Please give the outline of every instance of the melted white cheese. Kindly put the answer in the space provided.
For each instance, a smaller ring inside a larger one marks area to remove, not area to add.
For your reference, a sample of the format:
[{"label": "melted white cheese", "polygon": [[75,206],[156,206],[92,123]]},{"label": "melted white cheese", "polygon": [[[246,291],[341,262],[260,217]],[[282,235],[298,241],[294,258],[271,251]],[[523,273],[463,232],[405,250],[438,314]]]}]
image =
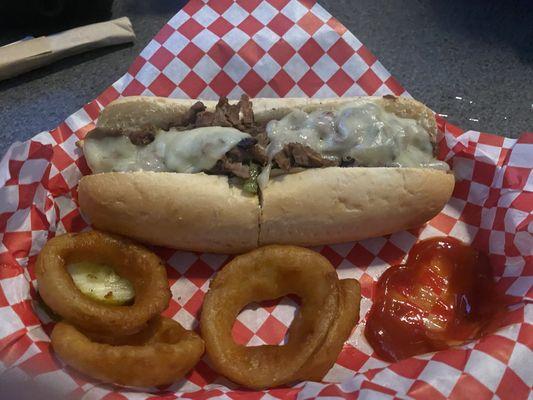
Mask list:
[{"label": "melted white cheese", "polygon": [[301,110],[294,110],[279,121],[275,120],[269,122],[266,129],[271,142],[268,149],[268,153],[271,159],[289,143],[301,143],[310,147],[325,157],[339,161],[354,159],[356,166],[375,167],[383,166],[406,167],[431,167],[446,168],[444,164],[436,160],[433,155],[433,147],[426,129],[415,119],[403,118],[385,110],[377,104],[366,101],[355,101],[341,106],[333,110],[319,110],[308,113]]},{"label": "melted white cheese", "polygon": [[213,168],[218,160],[222,158],[224,154],[236,146],[239,141],[251,135],[233,128],[221,127],[205,127],[184,131],[179,131],[172,129],[168,131],[158,131],[152,143],[142,146],[135,146],[126,136],[121,136],[98,138],[87,138],[84,142],[84,152],[89,166],[94,173],[117,171],[148,171],[190,173],[194,173]]},{"label": "melted white cheese", "polygon": [[110,136],[96,139],[88,138],[84,140],[83,149],[87,162],[92,172],[96,173],[114,171],[127,171],[132,169],[136,165],[137,159],[137,146],[133,145],[127,136]]},{"label": "melted white cheese", "polygon": [[[354,159],[354,166],[375,167],[425,167],[448,169],[447,164],[435,159],[433,155],[433,146],[426,129],[416,119],[402,118],[371,101],[359,100],[343,104],[335,108],[325,107],[309,113],[295,109],[280,120],[273,120],[268,123],[266,129],[270,142],[267,150],[270,160],[288,143],[301,143],[310,147],[325,157],[338,161]],[[217,161],[249,134],[232,128],[220,127],[206,127],[183,131],[172,130],[156,132],[154,141],[147,145],[133,145],[126,136],[87,138],[84,144],[84,152],[89,166],[94,173],[114,171],[164,171],[186,173],[195,173],[213,168]],[[271,166],[270,162],[263,170],[259,178],[262,188],[268,182]]]}]

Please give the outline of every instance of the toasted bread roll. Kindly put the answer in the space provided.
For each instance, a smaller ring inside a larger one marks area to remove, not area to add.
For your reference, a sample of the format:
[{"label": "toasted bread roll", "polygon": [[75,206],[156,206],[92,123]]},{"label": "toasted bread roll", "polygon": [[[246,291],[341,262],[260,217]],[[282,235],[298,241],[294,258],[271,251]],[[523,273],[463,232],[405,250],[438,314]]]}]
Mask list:
[{"label": "toasted bread roll", "polygon": [[259,199],[255,196],[244,194],[238,188],[230,187],[225,177],[194,174],[140,172],[130,173],[108,173],[84,176],[79,183],[79,204],[82,211],[88,217],[95,228],[118,234],[125,235],[143,242],[174,248],[195,251],[223,253],[238,253],[257,247],[259,234]]},{"label": "toasted bread roll", "polygon": [[262,245],[276,243],[289,243],[303,246],[345,242],[380,236],[401,230],[418,226],[435,216],[439,212],[450,197],[454,184],[453,175],[436,170],[416,168],[334,168],[308,170],[298,173],[274,178],[262,193],[262,207],[259,243]]},{"label": "toasted bread roll", "polygon": [[[386,234],[420,225],[438,214],[450,197],[454,186],[454,178],[444,163],[433,158],[437,132],[434,113],[416,100],[386,96],[337,99],[253,99],[253,115],[250,120],[251,103],[246,99],[235,109],[221,107],[222,102],[186,100],[140,97],[131,97],[114,101],[103,110],[97,125],[98,135],[82,144],[89,164],[95,174],[83,177],[79,185],[79,203],[82,211],[96,228],[132,237],[147,243],[179,249],[223,253],[239,253],[261,245],[275,243],[305,245],[316,245],[352,241]],[[350,123],[349,129],[359,129],[356,146],[375,135],[380,135],[382,127],[386,125],[386,146],[376,145],[367,152],[337,153],[319,152],[322,139],[317,136],[301,154],[287,154],[288,167],[270,151],[259,176],[259,192],[254,195],[243,190],[255,176],[250,162],[245,158],[235,167],[235,151],[257,140],[256,130],[269,134],[268,151],[277,145],[283,152],[289,141],[281,141],[264,126],[270,121],[276,121],[283,134],[294,135],[293,129],[307,129],[310,121],[318,121],[311,129],[323,123],[322,116],[329,118],[335,140],[344,139],[342,123]],[[398,157],[391,143],[396,142],[389,132],[412,139],[397,141],[403,147]],[[374,162],[374,152],[379,157],[388,157],[395,162]],[[290,117],[299,113],[298,127],[292,127]],[[347,108],[348,113],[341,122],[339,115]],[[201,146],[194,140],[202,135]],[[219,142],[210,142],[210,138],[221,138]],[[419,163],[421,167],[413,167],[410,163]],[[348,159],[353,165],[345,166]]]}]

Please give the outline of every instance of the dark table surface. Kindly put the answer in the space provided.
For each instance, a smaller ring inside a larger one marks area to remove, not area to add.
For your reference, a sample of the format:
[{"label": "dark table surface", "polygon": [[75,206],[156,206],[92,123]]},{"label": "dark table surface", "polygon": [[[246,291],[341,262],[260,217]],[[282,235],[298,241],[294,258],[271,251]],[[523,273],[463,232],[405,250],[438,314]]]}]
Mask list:
[{"label": "dark table surface", "polygon": [[[323,0],[319,2],[358,37],[378,58],[412,95],[463,128],[476,130],[514,137],[523,132],[533,130],[533,19],[533,0],[492,1],[488,0],[407,0],[401,1],[379,0]],[[135,57],[168,19],[178,11],[185,1],[156,0],[152,1],[115,0],[111,17],[129,16],[138,37],[133,45],[124,45],[93,51],[66,59],[46,67],[0,83],[0,155],[4,153],[12,142],[26,140],[40,131],[52,129],[69,115],[94,98],[124,73]],[[17,29],[1,29],[0,45],[19,39],[30,32]]]}]

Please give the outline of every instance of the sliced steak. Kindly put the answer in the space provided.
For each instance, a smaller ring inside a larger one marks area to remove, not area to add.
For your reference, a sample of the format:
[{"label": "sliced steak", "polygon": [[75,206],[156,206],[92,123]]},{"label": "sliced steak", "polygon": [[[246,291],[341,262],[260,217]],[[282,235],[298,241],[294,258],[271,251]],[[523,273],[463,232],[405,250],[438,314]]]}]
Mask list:
[{"label": "sliced steak", "polygon": [[244,95],[243,95],[240,100],[238,104],[240,108],[240,112],[242,113],[242,122],[245,126],[246,127],[250,127],[254,125],[255,121],[253,111],[253,105],[248,96]]},{"label": "sliced steak", "polygon": [[150,143],[154,140],[155,136],[156,128],[152,126],[148,126],[144,128],[136,130],[129,130],[111,129],[107,128],[97,127],[87,133],[86,138],[98,139],[106,137],[114,137],[123,135],[129,138],[131,142],[135,145],[145,145]]},{"label": "sliced steak", "polygon": [[217,175],[231,175],[239,177],[245,179],[249,179],[251,175],[250,174],[250,167],[247,165],[245,165],[241,162],[231,160],[226,154],[222,159],[218,160],[214,167],[210,170],[206,172]]},{"label": "sliced steak", "polygon": [[290,143],[285,145],[283,149],[275,155],[273,159],[279,168],[287,172],[296,167],[311,168],[320,168],[340,165],[337,161],[326,158],[308,146],[298,143]]},{"label": "sliced steak", "polygon": [[189,121],[192,128],[196,127],[215,126],[232,127],[251,134],[253,136],[265,131],[264,126],[259,127],[255,125],[252,104],[247,96],[243,95],[238,103],[231,105],[226,97],[221,97],[215,107],[215,111],[206,111],[205,107],[195,114],[195,118]]},{"label": "sliced steak", "polygon": [[206,107],[200,100],[192,105],[182,117],[181,120],[181,126],[187,126],[192,124],[196,121],[197,117],[198,114],[205,111]]},{"label": "sliced steak", "polygon": [[299,143],[291,143],[287,145],[288,149],[294,160],[294,166],[304,167],[309,168],[319,168],[335,166],[339,164],[337,161],[325,158],[319,153],[314,150],[308,146],[303,145]]},{"label": "sliced steak", "polygon": [[[235,176],[245,179],[250,179],[250,163],[265,166],[269,161],[266,150],[269,141],[266,131],[266,124],[256,124],[253,112],[253,105],[248,96],[244,95],[236,104],[230,104],[227,98],[221,97],[213,111],[208,111],[201,101],[195,103],[179,118],[162,129],[166,130],[173,128],[179,130],[185,130],[203,127],[219,126],[224,127],[231,127],[249,133],[251,137],[243,139],[221,159],[217,163],[208,173]],[[113,130],[102,128],[96,128],[88,134],[94,137],[116,136],[123,135],[128,136],[131,142],[136,145],[147,145],[153,141],[156,133],[161,127],[146,126],[148,127],[134,131],[122,130]]]},{"label": "sliced steak", "polygon": [[292,166],[290,154],[286,152],[284,148],[273,157],[273,160],[277,166],[281,169],[286,172],[289,172]]}]

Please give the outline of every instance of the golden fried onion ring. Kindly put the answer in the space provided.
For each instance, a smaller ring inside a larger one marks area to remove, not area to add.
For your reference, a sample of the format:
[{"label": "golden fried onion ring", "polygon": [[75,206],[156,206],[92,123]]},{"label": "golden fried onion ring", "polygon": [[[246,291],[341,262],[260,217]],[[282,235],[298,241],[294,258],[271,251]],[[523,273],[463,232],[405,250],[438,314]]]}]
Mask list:
[{"label": "golden fried onion ring", "polygon": [[[233,381],[250,388],[258,389],[277,386],[288,383],[296,379],[299,371],[326,339],[329,330],[338,314],[339,288],[336,272],[328,260],[319,254],[301,247],[273,245],[260,248],[235,258],[222,269],[215,277],[204,300],[200,323],[202,336],[206,344],[206,350],[215,369],[220,373]],[[233,341],[231,332],[235,320],[240,311],[249,303],[278,298],[289,294],[296,294],[302,299],[302,305],[298,314],[288,330],[289,336],[286,345],[276,346],[269,345],[250,347],[237,344]]]},{"label": "golden fried onion ring", "polygon": [[[87,331],[107,333],[115,335],[126,335],[135,333],[144,328],[149,320],[164,310],[168,306],[170,295],[165,267],[162,262],[156,255],[145,248],[126,239],[96,231],[77,234],[68,234],[55,237],[46,244],[36,260],[36,271],[40,296],[51,309],[69,322]],[[131,282],[135,291],[134,304],[127,306],[103,304],[83,294],[74,283],[66,268],[67,264],[81,261],[86,261],[110,265],[118,274]]]},{"label": "golden fried onion ring", "polygon": [[51,336],[51,342],[54,350],[64,362],[79,371],[99,380],[130,386],[149,387],[169,384],[180,379],[198,363],[204,351],[204,343],[200,336],[193,332],[185,329],[177,322],[165,317],[155,317],[144,330],[130,337],[109,337],[111,344],[95,342],[87,335],[68,323],[60,322],[55,326]]},{"label": "golden fried onion ring", "polygon": [[347,340],[359,318],[360,299],[361,300],[359,281],[353,279],[340,280],[340,285],[341,291],[338,316],[333,323],[324,342],[320,348],[297,374],[300,380],[322,381],[322,379],[332,367],[336,361],[338,356],[342,349],[345,341]]}]

